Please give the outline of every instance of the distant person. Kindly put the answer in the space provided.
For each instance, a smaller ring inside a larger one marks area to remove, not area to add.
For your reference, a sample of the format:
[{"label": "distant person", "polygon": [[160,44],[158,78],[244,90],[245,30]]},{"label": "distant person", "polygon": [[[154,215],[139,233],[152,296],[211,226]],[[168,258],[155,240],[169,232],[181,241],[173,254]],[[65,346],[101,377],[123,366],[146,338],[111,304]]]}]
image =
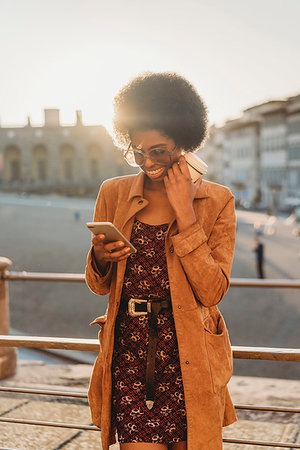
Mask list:
[{"label": "distant person", "polygon": [[261,241],[259,237],[257,236],[255,239],[256,247],[255,245],[254,251],[256,254],[256,260],[257,274],[258,278],[264,279],[264,245]]},{"label": "distant person", "polygon": [[77,210],[75,210],[74,215],[75,221],[79,221],[80,217],[80,212]]},{"label": "distant person", "polygon": [[151,450],[222,449],[222,428],[236,421],[235,411],[226,385],[232,374],[232,353],[224,320],[217,306],[228,289],[234,250],[236,221],[233,196],[228,188],[201,179],[193,184],[184,154],[198,150],[207,135],[207,116],[205,104],[193,86],[184,78],[174,73],[147,73],[132,80],[116,95],[114,125],[116,137],[129,164],[140,169],[138,174],[107,180],[102,184],[94,210],[94,221],[109,221],[114,223],[138,251],[132,254],[120,241],[104,243],[104,235],[93,236],[86,269],[86,281],[91,290],[98,295],[110,294],[107,314],[94,320],[101,326],[100,337],[101,349],[94,366],[88,394],[93,423],[101,429],[102,449],[107,450],[115,441],[117,432],[121,450]]},{"label": "distant person", "polygon": [[259,237],[259,236],[263,235],[263,225],[259,222],[255,222],[254,225],[254,232],[255,236]]}]

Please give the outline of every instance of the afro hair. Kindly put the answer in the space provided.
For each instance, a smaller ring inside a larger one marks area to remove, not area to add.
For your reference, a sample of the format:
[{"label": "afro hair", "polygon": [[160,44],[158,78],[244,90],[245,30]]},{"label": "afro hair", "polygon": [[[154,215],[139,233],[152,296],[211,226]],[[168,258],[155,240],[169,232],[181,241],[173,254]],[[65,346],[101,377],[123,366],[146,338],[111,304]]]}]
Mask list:
[{"label": "afro hair", "polygon": [[117,143],[123,148],[127,148],[131,140],[131,134],[135,131],[156,129],[171,139],[186,152],[191,152],[201,147],[207,136],[207,108],[204,102],[195,89],[185,78],[175,73],[162,72],[158,73],[146,72],[132,80],[121,89],[114,100],[114,132]]}]

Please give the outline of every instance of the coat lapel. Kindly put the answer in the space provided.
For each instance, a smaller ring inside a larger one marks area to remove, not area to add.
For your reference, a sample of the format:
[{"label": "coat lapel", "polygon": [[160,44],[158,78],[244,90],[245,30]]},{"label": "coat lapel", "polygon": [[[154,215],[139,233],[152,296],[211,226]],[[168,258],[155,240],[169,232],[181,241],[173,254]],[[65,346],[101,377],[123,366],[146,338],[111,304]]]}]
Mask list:
[{"label": "coat lapel", "polygon": [[[143,198],[144,182],[144,173],[140,172],[134,179],[129,191],[128,197],[126,198],[127,193],[124,193],[124,210],[122,215],[124,218],[120,226],[120,230],[129,241],[130,239],[135,214],[142,209],[147,206],[149,202]],[[126,268],[127,260],[123,260],[118,263],[117,268],[117,278],[120,283],[123,279],[125,272]],[[119,284],[119,295],[121,295],[122,284]]]}]

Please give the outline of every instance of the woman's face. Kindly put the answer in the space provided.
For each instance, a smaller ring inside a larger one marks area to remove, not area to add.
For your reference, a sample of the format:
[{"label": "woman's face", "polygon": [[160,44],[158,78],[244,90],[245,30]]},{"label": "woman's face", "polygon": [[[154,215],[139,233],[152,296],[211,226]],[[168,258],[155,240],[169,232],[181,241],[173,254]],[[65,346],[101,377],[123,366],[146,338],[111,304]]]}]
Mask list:
[{"label": "woman's face", "polygon": [[[147,131],[139,131],[133,132],[131,136],[133,148],[143,152],[145,156],[144,163],[140,167],[151,181],[156,182],[162,182],[167,173],[168,169],[172,166],[174,162],[178,161],[179,157],[181,154],[181,148],[175,148],[175,143],[173,139],[167,137],[157,130],[149,130]],[[160,153],[159,150],[169,152],[164,158],[149,158],[150,153],[155,155]]]}]

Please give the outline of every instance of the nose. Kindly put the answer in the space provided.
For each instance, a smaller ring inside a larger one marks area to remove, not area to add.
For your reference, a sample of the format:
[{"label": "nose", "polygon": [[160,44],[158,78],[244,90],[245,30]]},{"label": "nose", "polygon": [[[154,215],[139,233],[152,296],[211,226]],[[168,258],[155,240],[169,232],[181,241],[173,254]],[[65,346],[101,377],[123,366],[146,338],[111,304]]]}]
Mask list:
[{"label": "nose", "polygon": [[144,162],[143,166],[147,168],[149,168],[153,166],[154,164],[152,160],[145,154],[144,158]]}]

